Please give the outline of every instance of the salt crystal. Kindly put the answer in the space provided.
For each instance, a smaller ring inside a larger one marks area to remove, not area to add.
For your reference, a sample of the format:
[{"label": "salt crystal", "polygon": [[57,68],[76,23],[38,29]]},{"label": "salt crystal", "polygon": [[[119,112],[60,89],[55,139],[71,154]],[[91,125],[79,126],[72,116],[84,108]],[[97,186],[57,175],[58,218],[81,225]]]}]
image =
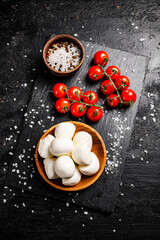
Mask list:
[{"label": "salt crystal", "polygon": [[138,29],[138,26],[135,26],[135,29]]},{"label": "salt crystal", "polygon": [[150,109],[153,109],[154,107],[154,105],[152,104],[150,104]]},{"label": "salt crystal", "polygon": [[152,122],[156,122],[156,118],[151,119],[154,121]]},{"label": "salt crystal", "polygon": [[113,232],[116,232],[116,229],[113,229]]},{"label": "salt crystal", "polygon": [[67,201],[66,206],[69,207],[69,203]]},{"label": "salt crystal", "polygon": [[25,203],[22,203],[23,207],[27,206],[25,204]]},{"label": "salt crystal", "polygon": [[136,25],[134,24],[136,23],[131,23],[132,26]]},{"label": "salt crystal", "polygon": [[140,38],[140,40],[141,42],[145,41],[145,38]]},{"label": "salt crystal", "polygon": [[8,201],[5,199],[3,199],[3,203],[6,203]]},{"label": "salt crystal", "polygon": [[77,37],[78,35],[79,34],[75,33],[74,36]]},{"label": "salt crystal", "polygon": [[88,215],[88,212],[86,211],[84,211],[84,215]]}]

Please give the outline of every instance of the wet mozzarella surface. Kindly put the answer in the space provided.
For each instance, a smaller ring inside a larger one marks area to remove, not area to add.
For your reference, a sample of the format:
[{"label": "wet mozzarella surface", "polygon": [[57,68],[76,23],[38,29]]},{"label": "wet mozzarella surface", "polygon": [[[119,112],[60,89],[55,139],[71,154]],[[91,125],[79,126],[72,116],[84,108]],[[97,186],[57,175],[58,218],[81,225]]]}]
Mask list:
[{"label": "wet mozzarella surface", "polygon": [[63,155],[68,154],[72,151],[73,147],[73,141],[71,139],[64,137],[57,137],[59,138],[55,138],[51,143],[49,148],[50,152],[54,155],[52,156],[59,156]]},{"label": "wet mozzarella surface", "polygon": [[85,175],[90,176],[94,174],[98,171],[100,166],[99,161],[99,160],[96,155],[92,152],[91,151],[91,156],[92,160],[90,164],[88,165],[79,165],[78,167],[81,173]]},{"label": "wet mozzarella surface", "polygon": [[46,137],[41,140],[40,141],[38,148],[38,152],[41,157],[44,158],[52,157],[54,155],[49,151],[49,147],[51,143],[55,138],[53,135],[48,134]]},{"label": "wet mozzarella surface", "polygon": [[73,147],[72,156],[73,160],[78,164],[87,165],[85,164],[90,164],[92,159],[91,158],[91,153],[90,149],[87,144],[83,143],[82,144],[78,144]]},{"label": "wet mozzarella surface", "polygon": [[55,161],[54,167],[57,174],[57,175],[63,179],[64,178],[70,178],[74,175],[75,171],[75,165],[73,160],[68,156],[62,156],[58,157]]},{"label": "wet mozzarella surface", "polygon": [[66,186],[73,186],[79,183],[81,179],[82,175],[80,171],[78,170],[77,166],[76,166],[74,175],[70,178],[66,179],[62,179],[62,184]]},{"label": "wet mozzarella surface", "polygon": [[56,138],[61,137],[66,137],[72,139],[73,136],[75,132],[76,127],[75,126],[75,125],[69,122],[63,122],[59,124],[58,125],[55,130],[55,136]]},{"label": "wet mozzarella surface", "polygon": [[56,173],[54,169],[54,166],[56,158],[45,158],[43,161],[44,167],[46,174],[49,179],[57,179],[59,177]]},{"label": "wet mozzarella surface", "polygon": [[84,131],[78,131],[80,132],[76,133],[73,139],[73,142],[75,145],[78,144],[86,143],[91,151],[92,147],[92,136],[88,133]]}]

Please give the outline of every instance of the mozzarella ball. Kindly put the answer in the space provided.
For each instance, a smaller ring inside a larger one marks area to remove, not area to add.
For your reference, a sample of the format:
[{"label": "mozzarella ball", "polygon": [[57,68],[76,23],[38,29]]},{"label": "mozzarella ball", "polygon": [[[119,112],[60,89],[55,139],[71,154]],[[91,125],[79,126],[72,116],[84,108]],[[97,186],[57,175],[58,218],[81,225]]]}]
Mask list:
[{"label": "mozzarella ball", "polygon": [[85,175],[90,176],[94,174],[98,171],[100,166],[99,161],[99,160],[96,155],[92,152],[91,153],[92,160],[91,163],[88,165],[79,165],[78,167],[81,173]]},{"label": "mozzarella ball", "polygon": [[51,153],[55,156],[59,156],[63,155],[68,154],[72,151],[73,147],[73,141],[71,139],[63,137],[57,137],[59,138],[55,138],[51,143],[49,149]]},{"label": "mozzarella ball", "polygon": [[76,128],[75,125],[69,122],[63,122],[59,124],[58,125],[55,129],[55,136],[56,138],[61,137],[66,137],[72,139],[73,136]]},{"label": "mozzarella ball", "polygon": [[72,157],[74,161],[78,164],[87,165],[85,164],[90,164],[92,159],[91,157],[91,153],[90,149],[86,143],[81,143],[83,144],[78,144],[74,146],[72,153]]},{"label": "mozzarella ball", "polygon": [[40,141],[38,148],[38,152],[41,157],[44,158],[52,157],[54,155],[49,151],[49,147],[51,143],[55,138],[53,135],[48,134],[46,137],[41,140]]},{"label": "mozzarella ball", "polygon": [[75,171],[75,164],[72,159],[68,156],[61,156],[59,157],[55,160],[55,162],[54,167],[56,172],[59,177],[64,178],[70,178],[74,175]]},{"label": "mozzarella ball", "polygon": [[66,186],[73,186],[79,183],[81,179],[82,174],[80,173],[77,167],[76,166],[74,175],[70,178],[66,179],[62,179],[62,184]]},{"label": "mozzarella ball", "polygon": [[89,147],[90,151],[92,148],[92,136],[88,133],[84,131],[79,131],[81,132],[76,133],[73,139],[73,143],[76,144],[86,143]]},{"label": "mozzarella ball", "polygon": [[54,165],[56,158],[45,158],[43,161],[45,172],[48,178],[51,179],[57,179],[58,177],[58,176],[55,171],[54,169]]}]

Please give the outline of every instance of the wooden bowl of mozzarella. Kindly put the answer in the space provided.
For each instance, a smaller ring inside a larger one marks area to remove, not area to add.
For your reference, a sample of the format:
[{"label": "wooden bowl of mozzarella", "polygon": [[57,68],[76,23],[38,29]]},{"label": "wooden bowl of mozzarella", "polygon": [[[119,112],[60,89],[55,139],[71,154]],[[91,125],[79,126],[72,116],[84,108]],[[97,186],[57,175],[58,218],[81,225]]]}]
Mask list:
[{"label": "wooden bowl of mozzarella", "polygon": [[37,145],[35,153],[35,159],[37,168],[42,178],[49,184],[53,187],[65,191],[76,191],[84,189],[88,187],[94,183],[98,179],[102,173],[105,167],[106,163],[106,148],[104,143],[101,137],[97,131],[88,125],[80,122],[72,121],[67,121],[55,125],[46,131],[40,139]]}]

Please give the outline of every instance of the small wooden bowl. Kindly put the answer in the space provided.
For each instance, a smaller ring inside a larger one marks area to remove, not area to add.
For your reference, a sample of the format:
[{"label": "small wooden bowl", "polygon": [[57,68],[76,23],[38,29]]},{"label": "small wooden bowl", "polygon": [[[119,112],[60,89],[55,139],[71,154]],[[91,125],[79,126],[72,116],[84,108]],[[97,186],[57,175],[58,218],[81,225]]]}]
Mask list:
[{"label": "small wooden bowl", "polygon": [[53,180],[48,179],[45,173],[44,167],[43,164],[43,160],[38,153],[38,147],[40,140],[47,136],[49,134],[54,135],[54,130],[58,124],[54,125],[50,129],[46,131],[40,139],[37,145],[35,153],[35,159],[38,170],[43,179],[49,184],[53,187],[64,191],[77,191],[86,188],[91,185],[99,178],[103,171],[106,163],[106,150],[105,145],[101,137],[97,132],[96,130],[86,124],[80,122],[72,121],[68,121],[72,123],[76,126],[76,130],[75,133],[76,133],[80,131],[85,131],[91,134],[93,141],[93,145],[92,150],[97,156],[99,160],[100,164],[100,168],[98,172],[92,176],[88,176],[82,175],[82,179],[81,180],[77,185],[71,187],[63,186],[61,178]]},{"label": "small wooden bowl", "polygon": [[[52,73],[58,76],[63,76],[65,77],[70,75],[76,72],[81,66],[84,60],[85,52],[83,46],[79,40],[72,36],[63,34],[64,35],[58,35],[50,39],[45,45],[43,49],[43,59],[47,67],[51,72]],[[67,41],[75,44],[81,51],[81,60],[78,66],[75,68],[69,71],[64,72],[55,70],[53,67],[49,66],[48,62],[47,61],[47,53],[49,49],[55,43],[57,43],[61,41]]]}]

